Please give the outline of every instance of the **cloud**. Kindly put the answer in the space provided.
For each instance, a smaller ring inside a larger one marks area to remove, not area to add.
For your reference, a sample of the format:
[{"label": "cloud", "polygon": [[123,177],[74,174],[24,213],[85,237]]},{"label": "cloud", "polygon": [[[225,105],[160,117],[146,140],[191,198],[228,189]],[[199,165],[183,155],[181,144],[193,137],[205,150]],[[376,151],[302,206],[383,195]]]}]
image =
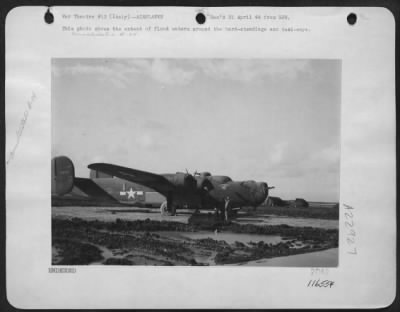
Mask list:
[{"label": "cloud", "polygon": [[100,81],[104,81],[112,84],[118,88],[124,88],[128,86],[129,82],[129,78],[126,74],[127,72],[119,69],[119,64],[107,64],[107,62],[102,64],[90,62],[85,64],[79,62],[72,65],[67,66],[63,65],[61,66],[53,63],[52,70],[53,77],[60,77],[64,75],[76,76],[79,75],[89,75]]},{"label": "cloud", "polygon": [[165,132],[170,130],[170,128],[167,124],[154,120],[146,119],[148,120],[143,121],[142,129],[152,131],[158,132],[162,131],[164,134]]},{"label": "cloud", "polygon": [[270,159],[271,164],[277,164],[281,163],[288,154],[287,151],[288,147],[288,143],[286,142],[281,142],[277,144],[272,148],[272,149],[269,156],[269,161]]},{"label": "cloud", "polygon": [[200,70],[206,75],[214,79],[227,79],[237,81],[249,82],[262,79],[266,77],[270,77],[290,79],[295,79],[300,73],[309,72],[309,61],[303,60],[287,60],[283,61],[275,60],[261,60],[231,59],[227,59],[225,60],[205,60],[198,63]]},{"label": "cloud", "polygon": [[268,169],[271,174],[282,177],[304,177],[318,172],[321,173],[337,173],[339,176],[339,170],[340,152],[338,144],[334,144],[317,150],[312,146],[288,144],[287,142],[281,142],[272,147],[268,159]]},{"label": "cloud", "polygon": [[152,63],[151,67],[150,76],[154,79],[164,84],[181,85],[185,85],[189,83],[193,78],[196,72],[192,71],[188,71],[183,69],[178,66],[171,66],[170,62],[168,61],[156,59]]},{"label": "cloud", "polygon": [[329,165],[333,164],[338,165],[340,160],[340,153],[339,144],[336,144],[329,146],[322,149],[318,152],[314,153],[310,158],[310,163],[318,165],[321,164],[325,165]]},{"label": "cloud", "polygon": [[62,62],[58,63],[56,59],[53,63],[52,72],[54,77],[59,77],[63,75],[90,75],[101,81],[106,81],[111,83],[118,88],[126,88],[130,86],[132,79],[131,74],[140,74],[148,77],[160,83],[168,85],[185,85],[189,83],[193,80],[195,73],[193,70],[187,70],[179,66],[177,62],[171,60],[159,59],[148,60],[142,59],[137,60],[127,59],[95,61],[91,60],[85,61],[80,59],[77,63],[66,64]]},{"label": "cloud", "polygon": [[259,60],[233,59],[192,60],[188,59],[181,60],[169,59],[125,59],[79,60],[74,62],[64,59],[59,60],[55,59],[53,61],[52,72],[54,77],[59,77],[63,75],[90,75],[101,81],[106,81],[113,84],[116,88],[126,88],[130,86],[132,79],[132,75],[140,74],[164,85],[172,85],[183,86],[192,82],[197,74],[202,74],[209,78],[218,80],[225,79],[235,81],[249,82],[261,80],[267,77],[273,77],[277,79],[294,79],[300,74],[309,71],[309,61],[301,60],[280,61],[278,60]]}]

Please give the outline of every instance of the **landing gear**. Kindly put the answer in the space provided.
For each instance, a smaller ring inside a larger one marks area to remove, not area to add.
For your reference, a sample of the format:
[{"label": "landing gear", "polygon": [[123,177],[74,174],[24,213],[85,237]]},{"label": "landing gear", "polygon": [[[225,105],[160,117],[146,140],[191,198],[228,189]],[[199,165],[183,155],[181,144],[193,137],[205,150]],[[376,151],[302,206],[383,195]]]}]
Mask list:
[{"label": "landing gear", "polygon": [[172,215],[172,216],[176,215],[176,205],[173,204],[172,192],[170,192],[167,196],[167,200],[162,203],[160,207],[161,216],[162,215]]},{"label": "landing gear", "polygon": [[176,206],[174,205],[170,205],[170,207],[168,207],[168,203],[169,202],[165,201],[161,204],[160,209],[161,216],[162,215],[169,215],[173,216],[176,215]]},{"label": "landing gear", "polygon": [[176,214],[176,206],[175,205],[171,205],[170,210],[169,208],[170,214],[171,216],[175,216]]},{"label": "landing gear", "polygon": [[161,204],[160,208],[160,212],[162,216],[165,215],[167,215],[168,211],[167,206],[167,201],[165,201]]},{"label": "landing gear", "polygon": [[225,199],[225,205],[224,209],[225,215],[225,222],[228,222],[229,221],[230,209],[230,198],[228,197],[226,198]]},{"label": "landing gear", "polygon": [[231,201],[229,197],[226,197],[223,205],[216,205],[218,206],[214,209],[215,213],[215,218],[219,221],[229,222],[231,216],[232,216],[236,215],[236,211],[232,210],[231,205]]},{"label": "landing gear", "polygon": [[167,196],[167,209],[173,217],[174,216],[176,215],[176,207],[173,203],[173,197],[172,192],[169,192]]}]

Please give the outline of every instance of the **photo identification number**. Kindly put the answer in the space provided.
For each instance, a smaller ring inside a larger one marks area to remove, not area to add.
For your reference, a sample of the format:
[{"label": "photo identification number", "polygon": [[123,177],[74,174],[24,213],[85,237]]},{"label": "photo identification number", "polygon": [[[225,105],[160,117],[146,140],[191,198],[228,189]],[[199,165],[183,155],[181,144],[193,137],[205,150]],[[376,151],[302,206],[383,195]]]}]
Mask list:
[{"label": "photo identification number", "polygon": [[355,208],[351,206],[344,204],[343,204],[345,209],[344,216],[344,223],[346,234],[346,243],[348,248],[347,253],[353,255],[357,255],[356,240],[356,232],[354,219],[355,217]]}]

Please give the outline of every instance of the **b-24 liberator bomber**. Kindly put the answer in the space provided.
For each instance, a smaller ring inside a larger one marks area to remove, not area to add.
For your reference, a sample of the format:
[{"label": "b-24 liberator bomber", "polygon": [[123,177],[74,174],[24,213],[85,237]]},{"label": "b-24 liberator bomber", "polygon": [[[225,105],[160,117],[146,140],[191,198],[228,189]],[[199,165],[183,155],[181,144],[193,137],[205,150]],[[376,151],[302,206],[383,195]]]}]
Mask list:
[{"label": "b-24 liberator bomber", "polygon": [[173,174],[157,174],[139,170],[106,163],[96,163],[88,166],[89,169],[95,170],[129,181],[143,185],[155,190],[165,196],[166,200],[160,207],[162,213],[167,211],[174,215],[177,209],[184,208],[199,210],[200,209],[215,209],[217,213],[224,216],[227,221],[233,210],[245,206],[250,206],[257,207],[267,199],[270,188],[266,182],[244,181],[233,181],[229,176],[214,176],[207,172],[191,174],[180,172]]},{"label": "b-24 liberator bomber", "polygon": [[68,157],[60,156],[52,159],[52,196],[63,196],[71,193],[84,195],[94,200],[107,202],[116,201],[120,203],[141,206],[149,204],[149,199],[144,200],[144,195],[151,194],[152,201],[159,203],[161,213],[175,215],[177,209],[192,209],[196,211],[202,209],[215,210],[216,214],[226,220],[239,209],[246,206],[257,207],[267,199],[270,188],[266,182],[244,181],[233,181],[230,177],[212,175],[208,172],[197,173],[191,174],[187,172],[182,172],[163,174],[158,174],[106,163],[89,164],[90,174],[90,179],[75,177],[74,167],[72,162]]}]

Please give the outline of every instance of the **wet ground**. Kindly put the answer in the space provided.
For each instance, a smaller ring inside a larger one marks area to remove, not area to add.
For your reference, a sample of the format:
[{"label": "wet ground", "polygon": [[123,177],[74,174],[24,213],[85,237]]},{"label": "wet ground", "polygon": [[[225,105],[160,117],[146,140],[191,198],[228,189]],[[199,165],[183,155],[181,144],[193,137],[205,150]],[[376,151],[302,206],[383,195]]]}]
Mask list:
[{"label": "wet ground", "polygon": [[[76,217],[88,220],[113,221],[119,218],[126,220],[144,220],[148,218],[152,220],[163,221],[171,221],[187,223],[189,218],[193,214],[193,210],[179,210],[176,216],[162,216],[159,209],[155,208],[145,208],[95,207],[52,207],[52,217]],[[232,221],[242,224],[267,225],[273,225],[286,224],[292,226],[299,226],[303,227],[308,226],[329,229],[338,229],[339,225],[339,221],[326,219],[278,216],[266,213],[262,211],[248,212],[239,212],[237,217]],[[208,211],[201,211],[202,214],[211,213]]]},{"label": "wet ground", "polygon": [[313,227],[329,229],[338,229],[338,220],[321,219],[313,218],[307,218],[278,216],[265,214],[262,214],[254,216],[245,216],[241,217],[239,213],[239,217],[234,221],[243,224],[266,225],[273,225],[286,224],[290,226],[299,226],[304,227],[308,226]]},{"label": "wet ground", "polygon": [[338,264],[338,248],[332,248],[326,250],[283,257],[279,257],[267,259],[263,259],[252,261],[242,264],[243,263],[236,264],[239,265],[255,266],[286,267],[336,267]]},{"label": "wet ground", "polygon": [[235,242],[239,242],[249,246],[253,243],[258,243],[262,241],[266,244],[276,244],[284,241],[281,236],[277,235],[260,235],[256,234],[234,233],[227,233],[221,232],[223,233],[214,232],[201,231],[197,232],[179,233],[178,235],[184,238],[195,239],[211,239],[219,241],[224,241],[230,244],[235,244]]},{"label": "wet ground", "polygon": [[[239,212],[237,218],[228,226],[215,226],[211,228],[190,225],[189,220],[193,211],[180,210],[177,216],[161,216],[159,209],[143,208],[95,207],[52,207],[53,225],[53,264],[70,264],[159,265],[213,265],[217,264],[263,266],[318,266],[325,267],[336,266],[338,262],[337,236],[338,232],[338,220],[331,220],[312,218],[300,218],[270,215],[263,212]],[[201,215],[208,215],[209,211],[202,211]]]}]

